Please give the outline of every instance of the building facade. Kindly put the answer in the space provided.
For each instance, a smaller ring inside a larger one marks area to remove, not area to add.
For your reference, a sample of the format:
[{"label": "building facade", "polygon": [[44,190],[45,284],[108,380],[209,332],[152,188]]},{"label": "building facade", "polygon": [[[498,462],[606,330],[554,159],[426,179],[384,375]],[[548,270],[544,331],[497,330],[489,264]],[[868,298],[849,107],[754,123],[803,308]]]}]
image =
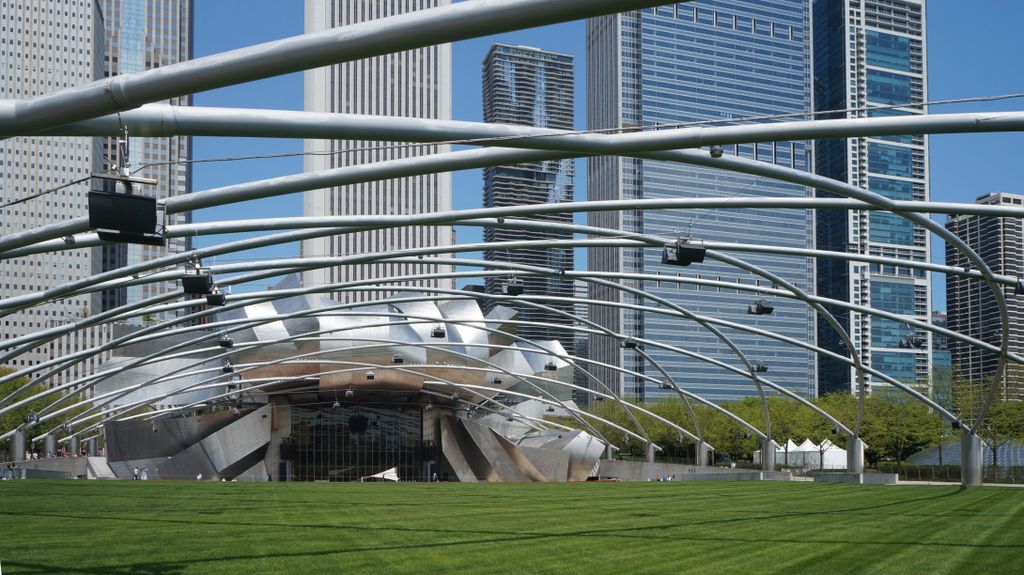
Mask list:
[{"label": "building facade", "polygon": [[[305,111],[443,119],[451,119],[451,48],[447,43],[404,52],[387,54],[305,72]],[[364,183],[306,192],[303,203],[305,216],[326,216],[430,213],[451,210],[451,175],[446,173]],[[453,244],[453,232],[449,226],[407,227],[342,234],[302,241],[303,257],[332,257]],[[425,145],[403,146],[390,142],[306,140],[304,170],[310,172],[447,152],[448,146]],[[305,32],[310,33],[449,4],[451,0],[396,0],[388,3],[371,0],[305,0]],[[366,280],[387,276],[448,273],[451,266],[408,264],[365,264],[324,268],[303,273],[303,283],[307,287]],[[342,301],[365,301],[379,296],[371,292],[340,292],[333,296]],[[425,278],[405,284],[450,288],[453,282],[446,278]]]},{"label": "building facade", "polygon": [[[194,8],[192,0],[101,0],[105,31],[102,76],[106,77],[145,71],[191,59],[193,55]],[[128,161],[135,176],[158,180],[156,186],[143,186],[143,193],[163,199],[189,193],[192,186],[191,137],[132,138],[131,126],[127,126],[130,143]],[[178,253],[191,249],[191,238],[169,238],[166,247],[125,244],[107,246],[99,250],[103,269],[113,269],[142,262],[170,253]],[[133,304],[180,288],[176,281],[102,291],[102,309],[106,310],[128,304]],[[104,138],[103,153],[110,169],[116,167],[120,152],[115,138]],[[179,225],[191,222],[191,213],[168,215],[167,225]],[[192,95],[172,99],[166,103],[178,106],[192,106]]]},{"label": "building facade", "polygon": [[[490,50],[483,63],[483,106],[485,122],[571,130],[574,123],[574,62],[572,56],[527,47],[496,44]],[[566,159],[484,168],[484,208],[568,202],[573,202],[575,166],[574,160]],[[569,353],[574,352],[574,338],[570,330],[558,327],[573,325],[572,317],[517,304],[518,319],[543,324],[536,326],[522,325],[518,329],[521,336],[534,340],[559,340]],[[572,270],[574,266],[573,249],[568,247],[484,250],[484,258],[489,261],[540,266],[560,271]],[[568,298],[573,297],[573,282],[558,276],[524,276],[519,278],[526,295],[547,295]],[[521,240],[572,240],[572,233],[563,231],[484,228],[484,242],[505,242]],[[572,224],[572,214],[566,212],[515,218],[559,224]],[[488,294],[501,294],[505,278],[487,278],[485,285]],[[549,302],[548,306],[571,314],[573,306],[570,302]]]},{"label": "building facade", "polygon": [[[25,99],[98,80],[118,73],[137,72],[191,58],[192,52],[192,6],[190,0],[75,0],[27,0],[0,5],[0,99]],[[18,137],[0,141],[0,236],[87,215],[87,193],[104,185],[89,174],[117,169],[117,146],[112,139],[85,137]],[[175,239],[165,248],[122,245],[42,254],[0,261],[0,294],[4,297],[36,292],[100,272],[187,248],[187,240]],[[5,316],[1,321],[2,339],[11,339],[75,320],[178,287],[173,284],[104,291],[90,296],[76,296]],[[132,168],[145,168],[136,175],[160,180],[156,187],[147,186],[144,192],[162,198],[188,192],[191,184],[191,166],[174,162],[190,158],[190,140],[186,137],[132,139]],[[19,370],[78,349],[103,343],[110,333],[106,327],[96,327],[63,337],[13,360],[6,366]],[[96,357],[49,382],[56,385],[92,370],[101,358]],[[184,106],[192,103],[188,96],[171,102]],[[185,222],[187,215],[174,216],[172,223]],[[49,190],[54,191],[28,200],[30,195]]]},{"label": "building facade", "polygon": [[[953,381],[952,368],[952,360],[950,346],[950,337],[933,333],[931,383],[932,399],[945,408],[951,410],[953,406],[952,395],[952,385]],[[933,311],[931,317],[932,326],[942,328],[948,328],[948,314],[944,311]]]},{"label": "building facade", "polygon": [[[587,30],[588,86],[588,128],[641,128],[697,122],[736,123],[744,118],[780,114],[806,114],[811,110],[810,5],[803,0],[717,1],[671,5],[589,20]],[[642,280],[622,282],[628,287],[645,291],[696,313],[763,328],[803,341],[814,341],[814,316],[806,306],[792,301],[776,301],[773,315],[747,316],[747,306],[757,298],[756,293],[729,289],[728,284],[742,283],[749,287],[768,286],[771,282],[712,260],[685,268],[664,265],[657,250],[602,248],[589,251],[589,270],[680,278],[684,283]],[[588,217],[591,225],[670,238],[688,237],[728,242],[807,248],[813,247],[813,214],[806,210],[729,209],[725,210],[659,210],[594,213]],[[751,196],[808,197],[811,193],[804,187],[733,173],[675,163],[601,157],[588,162],[588,195],[593,200]],[[623,310],[598,305],[591,308],[590,319],[626,335],[654,339],[734,365],[738,361],[716,337],[688,320],[634,309]],[[728,334],[753,361],[764,361],[770,370],[764,376],[806,397],[816,394],[814,361],[805,349],[731,329]],[[650,346],[643,350],[662,365],[680,386],[721,402],[757,393],[750,380],[710,364]],[[811,154],[807,141],[725,146],[724,153],[810,171]],[[591,358],[656,378],[662,376],[636,352],[610,337],[593,336],[588,349]],[[800,257],[741,256],[806,290],[814,286],[812,264]],[[672,394],[656,383],[600,369],[602,379],[616,385],[632,399],[648,400]],[[634,304],[646,303],[635,295],[596,286],[590,289],[594,299]]]},{"label": "building facade", "polygon": [[[817,0],[813,3],[814,25],[815,106],[818,111],[850,110],[835,114],[822,114],[818,118],[891,116],[926,113],[927,75],[925,6],[923,0]],[[818,173],[895,200],[929,200],[927,137],[917,135],[856,138],[818,142],[816,166]],[[928,322],[931,309],[930,281],[925,271],[902,267],[821,258],[818,265],[818,294],[823,296]],[[817,216],[818,249],[897,258],[922,262],[929,261],[930,238],[924,229],[896,215],[882,212],[823,210]],[[927,332],[916,333],[903,323],[837,308],[828,308],[849,331],[857,352],[866,364],[903,383],[929,387],[932,340]],[[822,393],[852,391],[856,381],[851,366],[819,357],[819,388]],[[847,353],[833,330],[821,320],[818,344],[837,353]],[[867,378],[872,389],[887,385]]]},{"label": "building facade", "polygon": [[[1020,218],[1003,218],[973,215],[953,215],[948,220],[945,227],[977,252],[994,273],[1020,278],[1024,277],[1024,224]],[[948,328],[956,332],[999,347],[1001,341],[1001,318],[992,293],[987,284],[980,280],[949,274],[946,287]],[[976,389],[983,384],[990,382],[996,371],[998,355],[978,349],[955,339],[948,339],[954,381]],[[1009,316],[1011,352],[1024,353],[1024,295],[1016,293],[1014,287],[1003,287]],[[1010,362],[1002,381],[998,382],[1001,399],[1024,399],[1024,373],[1019,366]],[[1024,206],[1024,195],[1001,193],[981,195],[976,204]],[[951,266],[965,268],[973,267],[962,252],[947,244],[946,249],[946,263]]]}]

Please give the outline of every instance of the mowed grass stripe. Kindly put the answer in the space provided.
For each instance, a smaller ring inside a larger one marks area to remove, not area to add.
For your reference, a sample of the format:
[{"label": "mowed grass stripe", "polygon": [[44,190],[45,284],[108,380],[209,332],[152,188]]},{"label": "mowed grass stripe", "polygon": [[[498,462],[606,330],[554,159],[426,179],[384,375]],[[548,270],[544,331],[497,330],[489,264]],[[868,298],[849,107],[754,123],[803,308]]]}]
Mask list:
[{"label": "mowed grass stripe", "polygon": [[166,482],[26,482],[0,482],[0,563],[5,573],[289,573],[301,572],[472,573],[1024,573],[1024,490],[997,488],[961,490],[954,486],[865,486],[772,482],[691,482],[599,484],[266,484]]}]

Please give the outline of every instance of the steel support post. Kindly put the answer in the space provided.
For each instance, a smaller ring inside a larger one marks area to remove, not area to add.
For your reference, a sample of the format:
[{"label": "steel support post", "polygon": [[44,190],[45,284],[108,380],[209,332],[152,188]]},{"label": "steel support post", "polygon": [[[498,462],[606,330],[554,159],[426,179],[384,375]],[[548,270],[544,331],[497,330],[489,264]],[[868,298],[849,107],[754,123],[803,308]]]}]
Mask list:
[{"label": "steel support post", "polygon": [[69,441],[69,450],[70,454],[74,457],[81,455],[81,451],[80,438],[77,436],[72,436]]},{"label": "steel support post", "polygon": [[709,455],[711,450],[704,441],[698,441],[695,445],[695,464],[698,466],[705,466],[709,465]]},{"label": "steel support post", "polygon": [[850,435],[847,439],[847,471],[850,473],[864,473],[864,457],[865,445],[862,439]]},{"label": "steel support post", "polygon": [[57,449],[56,445],[56,438],[53,434],[48,434],[45,438],[44,443],[45,447],[45,451],[44,455],[47,457],[55,457]]},{"label": "steel support post", "polygon": [[975,434],[966,432],[961,434],[961,467],[962,485],[967,486],[980,486],[983,482],[983,446],[981,438]]},{"label": "steel support post", "polygon": [[653,442],[647,442],[645,450],[645,461],[652,464],[655,460],[655,454],[656,450]]},{"label": "steel support post", "polygon": [[25,432],[23,429],[19,429],[14,432],[9,441],[9,450],[10,460],[17,461],[24,459],[26,450],[25,443]]},{"label": "steel support post", "polygon": [[768,437],[761,439],[762,455],[762,471],[775,471],[775,464],[776,454],[780,446],[775,441]]},{"label": "steel support post", "polygon": [[87,452],[89,456],[98,456],[98,439],[94,438],[88,439],[87,448]]}]

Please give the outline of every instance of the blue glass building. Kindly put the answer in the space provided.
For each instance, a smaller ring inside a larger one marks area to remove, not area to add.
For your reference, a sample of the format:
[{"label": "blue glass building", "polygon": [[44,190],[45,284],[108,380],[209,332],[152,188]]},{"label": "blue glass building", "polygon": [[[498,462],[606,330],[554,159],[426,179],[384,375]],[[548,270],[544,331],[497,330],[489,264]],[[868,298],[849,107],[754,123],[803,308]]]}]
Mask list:
[{"label": "blue glass building", "polygon": [[[810,5],[806,0],[734,1],[683,3],[590,20],[588,24],[589,129],[644,127],[697,122],[736,123],[746,118],[780,114],[806,114],[811,110]],[[700,314],[763,328],[803,341],[814,341],[814,315],[806,305],[790,300],[777,300],[774,315],[747,315],[747,307],[757,294],[730,289],[728,285],[769,286],[768,281],[710,259],[685,268],[664,265],[657,250],[600,248],[589,252],[590,270],[679,277],[712,283],[678,283],[645,279],[623,282]],[[809,189],[776,181],[683,164],[616,158],[594,158],[589,161],[588,190],[591,199],[731,197],[735,196],[808,197]],[[813,246],[813,214],[807,210],[726,209],[718,210],[672,210],[590,214],[591,225],[674,238],[683,236],[723,242],[809,248]],[[590,318],[619,332],[652,339],[743,367],[720,340],[690,321],[647,312],[593,306]],[[816,369],[810,353],[800,347],[726,328],[725,332],[754,361],[764,361],[770,369],[764,376],[805,396],[816,395]],[[679,385],[717,401],[733,400],[757,393],[749,379],[669,351],[649,347],[643,350],[665,367]],[[812,151],[805,141],[726,146],[724,153],[809,171]],[[812,289],[814,268],[806,258],[741,254],[741,258],[761,266],[803,289]],[[613,338],[592,337],[589,350],[593,359],[660,378],[661,374],[631,349],[622,349]],[[650,401],[672,393],[633,376],[623,377],[606,368],[599,377],[618,386],[628,397]],[[602,288],[590,291],[594,299],[641,303],[637,297]]]},{"label": "blue glass building", "polygon": [[[813,1],[814,27],[815,107],[820,112],[845,111],[820,117],[867,117],[926,113],[925,107],[914,104],[927,101],[925,21],[924,0],[817,0]],[[927,137],[916,135],[822,141],[817,146],[816,168],[818,173],[896,200],[928,200]],[[902,267],[821,259],[818,269],[818,294],[823,296],[879,309],[927,322],[931,308],[930,280],[923,271]],[[929,260],[929,238],[925,230],[893,214],[858,211],[821,210],[817,218],[817,241],[820,249],[925,261]],[[902,382],[928,387],[933,343],[928,332],[916,333],[905,324],[838,308],[829,308],[848,330],[865,363]],[[851,367],[831,360],[819,360],[819,386],[821,393],[852,391],[855,380]],[[820,324],[819,344],[839,353],[847,353],[830,327]],[[886,391],[884,382],[867,380],[873,391]]]}]

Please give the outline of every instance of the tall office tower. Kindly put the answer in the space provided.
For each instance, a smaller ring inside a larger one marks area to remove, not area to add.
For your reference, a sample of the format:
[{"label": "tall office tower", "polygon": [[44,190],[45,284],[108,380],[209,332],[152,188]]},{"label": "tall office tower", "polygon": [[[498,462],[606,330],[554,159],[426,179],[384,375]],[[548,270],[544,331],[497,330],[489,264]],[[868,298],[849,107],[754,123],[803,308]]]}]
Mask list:
[{"label": "tall office tower", "polygon": [[[574,62],[572,56],[527,47],[496,44],[490,49],[483,63],[483,105],[485,122],[571,130],[574,123]],[[573,202],[575,162],[570,159],[485,168],[483,206],[494,207],[569,202]],[[559,340],[568,353],[573,354],[575,343],[571,330],[557,327],[573,325],[572,317],[523,305],[515,305],[521,320],[540,323],[544,325],[518,327],[519,335],[531,340]],[[573,250],[568,247],[484,250],[484,258],[489,261],[535,265],[562,271],[573,269]],[[558,276],[518,276],[526,295],[545,295],[573,298],[573,283]],[[484,242],[504,242],[522,240],[572,240],[572,233],[561,231],[484,228]],[[517,218],[556,224],[572,224],[572,214],[565,212]],[[506,278],[486,278],[486,293],[501,294]],[[571,315],[573,303],[548,302],[547,305]]]},{"label": "tall office tower", "polygon": [[[1024,224],[1020,218],[1002,218],[973,215],[953,215],[948,220],[945,227],[977,252],[994,273],[1024,279]],[[985,281],[950,275],[946,286],[948,322],[949,329],[997,346],[1001,343],[1001,319],[993,294]],[[951,361],[955,380],[972,387],[989,382],[996,372],[998,354],[983,351],[954,339],[949,339]],[[1004,291],[1009,315],[1011,352],[1024,353],[1024,294],[1019,294],[1011,287],[1005,287]],[[1004,399],[1024,399],[1024,370],[1018,365],[1010,362],[1002,381],[997,382],[1000,387],[1000,397]],[[977,197],[976,204],[1024,206],[1024,195],[992,193]],[[951,266],[965,268],[972,267],[962,252],[946,244],[946,263]]]},{"label": "tall office tower", "polygon": [[[109,76],[140,72],[192,59],[193,52],[193,0],[102,0],[102,11],[105,31],[103,76]],[[137,138],[132,136],[132,127],[128,124],[127,129],[130,144],[128,160],[136,176],[158,180],[156,186],[143,186],[143,193],[162,199],[189,193],[191,189],[191,137]],[[149,260],[166,254],[187,251],[191,246],[191,238],[170,238],[165,247],[124,244],[102,248],[102,269],[111,269]],[[135,303],[179,288],[177,282],[163,282],[103,291],[102,310]],[[104,152],[109,170],[115,168],[120,160],[116,138],[104,139]],[[166,218],[169,225],[189,223],[191,214],[175,214]],[[168,103],[179,106],[192,105],[192,95],[172,99]]]},{"label": "tall office tower", "polygon": [[[815,106],[818,111],[850,110],[818,118],[871,117],[926,113],[927,88],[925,14],[924,0],[814,0],[814,30]],[[929,196],[927,137],[916,135],[823,140],[816,148],[817,173],[896,200],[927,200]],[[927,322],[931,309],[930,280],[925,272],[905,267],[820,258],[818,265],[818,295],[858,305],[862,305]],[[928,262],[930,241],[925,230],[900,217],[885,212],[820,210],[817,216],[818,249]],[[852,337],[856,351],[868,365],[903,383],[928,387],[932,342],[926,332],[916,333],[903,323],[834,307],[828,307]],[[819,388],[821,392],[849,392],[857,387],[852,366],[819,357]],[[819,319],[819,345],[847,356],[834,330]],[[866,378],[873,391],[893,391],[888,385]]]},{"label": "tall office tower", "polygon": [[[140,70],[170,63],[191,56],[191,3],[187,0],[136,2],[77,0],[26,0],[0,3],[0,26],[4,31],[0,53],[0,99],[24,99],[84,84],[114,73]],[[19,137],[0,141],[0,236],[87,214],[87,192],[99,182],[89,180],[90,173],[105,171],[118,161],[113,147],[103,138],[77,137]],[[110,248],[79,249],[0,261],[0,298],[34,292],[163,253],[157,249],[134,246],[117,246]],[[3,339],[11,339],[72,321],[157,292],[149,290],[132,295],[125,291],[73,297],[4,316],[0,321]],[[6,366],[20,370],[62,354],[103,343],[110,335],[107,327],[96,327],[61,338],[9,362]],[[187,138],[133,140],[133,167],[188,157]],[[162,197],[187,191],[189,167],[163,165],[138,174],[162,180],[156,191]],[[95,357],[48,383],[62,383],[90,371],[104,358]],[[185,246],[179,239],[170,249],[179,250]],[[31,199],[34,193],[57,190]]]},{"label": "tall office tower", "polygon": [[[587,27],[588,93],[588,127],[631,129],[712,121],[720,124],[742,122],[744,118],[780,114],[807,114],[811,109],[809,4],[804,0],[732,0],[677,4],[590,20]],[[729,284],[767,287],[772,282],[713,260],[683,268],[664,264],[657,250],[605,248],[589,250],[589,270],[667,276],[718,283],[673,283],[647,280],[623,282],[699,314],[750,325],[804,341],[814,341],[814,314],[804,305],[791,300],[777,300],[772,315],[747,315],[748,306],[757,299],[757,293],[730,289]],[[810,191],[803,187],[745,175],[675,163],[600,156],[588,163],[588,193],[591,200],[752,196],[777,197],[809,197]],[[805,248],[813,247],[813,215],[807,210],[728,209],[724,210],[659,210],[592,213],[590,225],[664,237]],[[689,320],[645,311],[593,306],[590,319],[625,335],[653,339],[733,365],[742,365],[716,337]],[[806,350],[774,340],[729,329],[727,333],[753,362],[764,361],[768,378],[806,397],[816,394],[814,361]],[[663,366],[680,386],[721,402],[757,393],[750,380],[705,362],[651,346],[639,348]],[[724,153],[807,171],[810,167],[809,144],[800,141],[725,146]],[[607,336],[590,338],[590,358],[661,379],[661,374],[636,351]],[[742,259],[765,268],[805,290],[813,287],[813,266],[804,258],[740,254]],[[602,380],[615,384],[630,398],[648,400],[673,394],[635,376],[622,377],[610,370],[600,370]],[[633,304],[659,305],[605,288],[591,289],[592,298]]]},{"label": "tall office tower", "polygon": [[[451,47],[445,44],[370,58],[305,72],[305,111],[442,119],[451,119]],[[410,214],[451,210],[451,176],[446,173],[372,182],[306,192],[303,211],[306,216]],[[420,247],[452,245],[454,233],[449,226],[400,228],[343,234],[303,241],[302,248],[303,257],[332,257],[383,252]],[[391,142],[306,140],[304,167],[307,172],[434,154],[450,150],[448,146],[424,145],[400,147]],[[310,33],[414,11],[450,4],[450,0],[398,0],[387,2],[360,0],[305,0],[305,32]],[[387,276],[449,273],[451,266],[412,264],[363,264],[332,267],[305,272],[302,280],[306,287],[374,279]],[[364,301],[379,298],[378,292],[340,292],[332,296],[342,301]],[[425,278],[404,284],[446,288],[452,287],[453,281],[445,278]]]},{"label": "tall office tower", "polygon": [[[90,82],[102,75],[102,56],[103,22],[99,4],[91,1],[75,1],[68,10],[68,3],[56,0],[27,0],[0,3],[0,29],[4,30],[0,43],[0,99],[25,99]],[[102,168],[102,139],[86,137],[50,138],[34,137],[17,137],[0,141],[0,237],[86,214],[89,174]],[[40,291],[59,284],[86,277],[99,270],[96,254],[89,248],[0,260],[2,298]],[[2,316],[0,320],[3,339],[14,339],[89,314],[94,307],[92,297],[77,296]],[[45,347],[10,360],[6,367],[19,370],[50,359]],[[32,198],[34,194],[61,187],[58,191]]]}]

